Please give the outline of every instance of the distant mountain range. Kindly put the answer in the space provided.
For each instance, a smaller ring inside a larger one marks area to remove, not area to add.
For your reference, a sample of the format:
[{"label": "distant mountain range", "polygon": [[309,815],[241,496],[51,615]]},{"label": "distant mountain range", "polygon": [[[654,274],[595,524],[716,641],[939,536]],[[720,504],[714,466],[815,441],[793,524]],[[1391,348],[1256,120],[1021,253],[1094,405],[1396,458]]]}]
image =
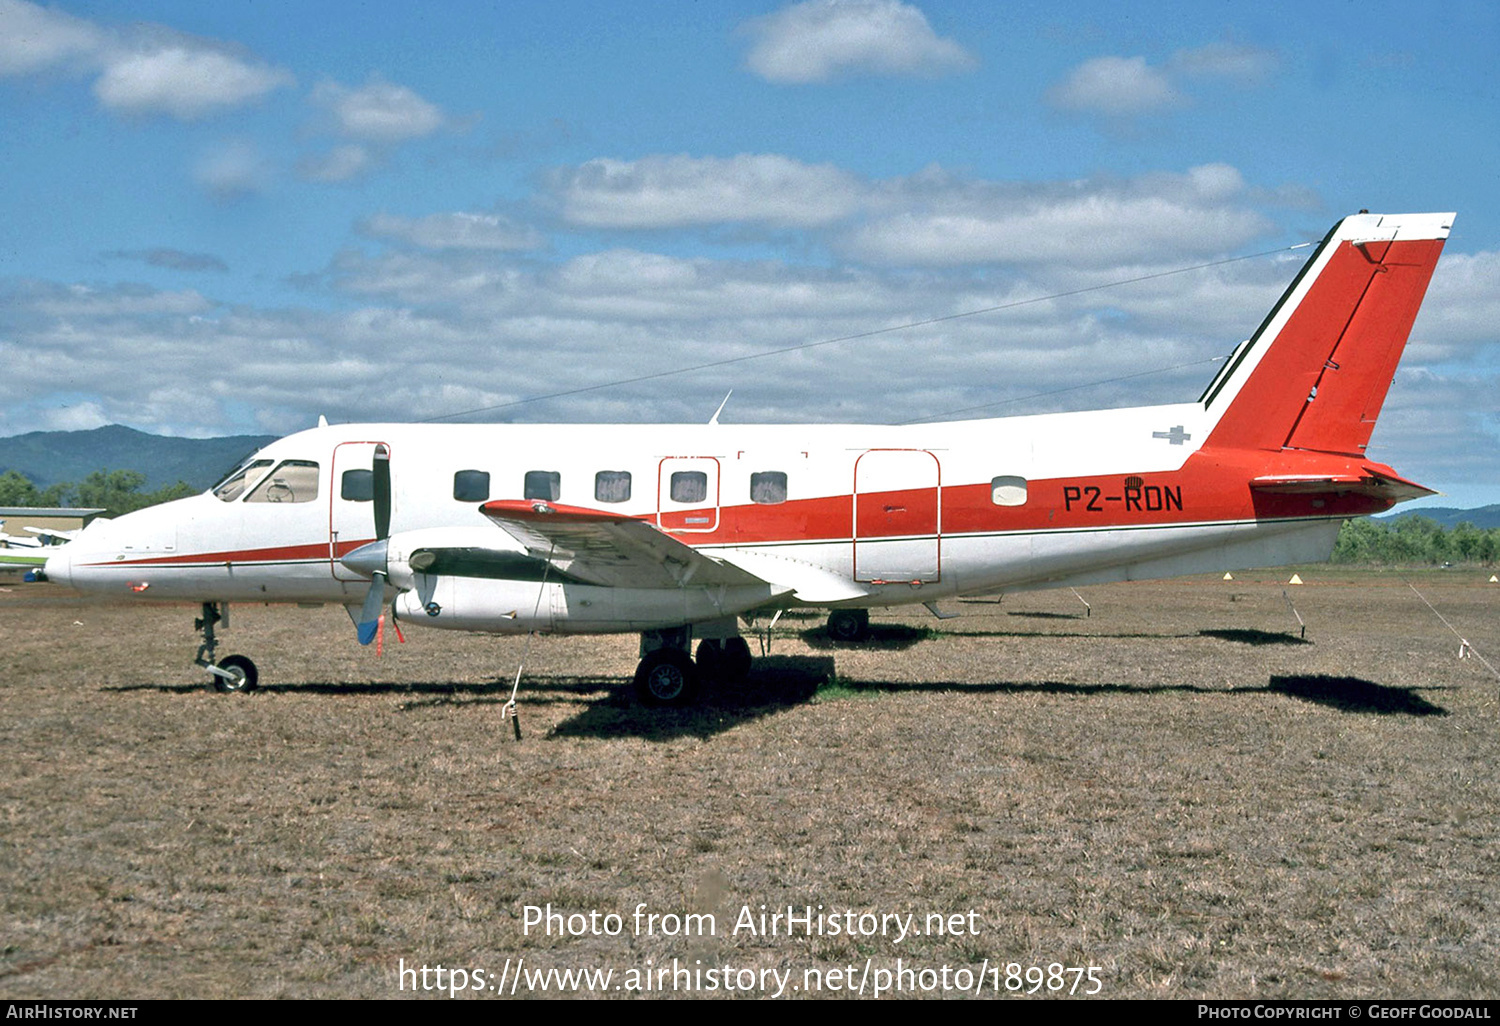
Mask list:
[{"label": "distant mountain range", "polygon": [[0,439],[0,474],[15,469],[41,488],[59,483],[79,481],[98,470],[138,470],[148,477],[142,491],[154,491],[182,481],[195,489],[207,489],[243,457],[275,440],[276,436],[236,436],[199,439],[157,436],[115,424],[87,431],[34,432]]},{"label": "distant mountain range", "polygon": [[1415,516],[1424,517],[1435,521],[1445,528],[1451,529],[1462,522],[1468,522],[1481,529],[1500,528],[1500,504],[1470,509],[1463,509],[1447,507],[1428,507],[1376,518],[1382,521],[1392,521]]}]

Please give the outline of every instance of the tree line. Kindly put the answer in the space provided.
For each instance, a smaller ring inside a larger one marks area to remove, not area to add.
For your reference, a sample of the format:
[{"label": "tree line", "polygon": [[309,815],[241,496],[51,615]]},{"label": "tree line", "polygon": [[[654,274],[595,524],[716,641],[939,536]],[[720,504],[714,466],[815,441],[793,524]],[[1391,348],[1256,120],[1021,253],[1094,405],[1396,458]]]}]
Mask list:
[{"label": "tree line", "polygon": [[[1481,529],[1466,521],[1449,530],[1428,517],[1412,515],[1393,520],[1356,519],[1344,523],[1332,556],[1332,562],[1342,564],[1441,565],[1448,562],[1490,564],[1500,560],[1500,528]],[[112,517],[167,501],[197,493],[183,481],[152,492],[141,492],[147,477],[135,470],[102,470],[91,473],[82,482],[57,484],[42,489],[16,470],[0,474],[0,506],[102,508]]]},{"label": "tree line", "polygon": [[146,492],[141,491],[146,482],[146,474],[132,470],[101,470],[93,472],[77,483],[59,483],[40,489],[25,475],[13,470],[0,474],[0,506],[33,507],[63,507],[104,509],[107,516],[117,516],[163,502],[196,494],[197,490],[181,481],[156,491]]},{"label": "tree line", "polygon": [[1472,563],[1491,564],[1500,558],[1500,527],[1484,529],[1464,521],[1449,530],[1428,517],[1409,515],[1393,520],[1377,520],[1363,518],[1346,522],[1339,535],[1331,561],[1341,564],[1441,565],[1445,563]]}]

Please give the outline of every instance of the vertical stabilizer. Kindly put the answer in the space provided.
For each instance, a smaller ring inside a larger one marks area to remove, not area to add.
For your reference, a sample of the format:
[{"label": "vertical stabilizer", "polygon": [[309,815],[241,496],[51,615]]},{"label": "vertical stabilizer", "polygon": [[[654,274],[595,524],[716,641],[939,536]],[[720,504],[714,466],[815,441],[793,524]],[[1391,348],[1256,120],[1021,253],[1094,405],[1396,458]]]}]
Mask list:
[{"label": "vertical stabilizer", "polygon": [[1302,449],[1362,457],[1454,217],[1449,213],[1397,215],[1360,214],[1345,218],[1333,228],[1247,345],[1242,346],[1200,399],[1217,420],[1205,444],[1225,448]]}]

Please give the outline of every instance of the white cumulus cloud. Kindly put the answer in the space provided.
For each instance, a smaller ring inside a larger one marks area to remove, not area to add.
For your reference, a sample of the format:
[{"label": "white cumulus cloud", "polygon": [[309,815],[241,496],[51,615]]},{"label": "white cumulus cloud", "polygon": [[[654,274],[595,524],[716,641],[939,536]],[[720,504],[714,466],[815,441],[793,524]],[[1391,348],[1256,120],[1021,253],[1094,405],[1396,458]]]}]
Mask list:
[{"label": "white cumulus cloud", "polygon": [[32,73],[56,64],[95,53],[104,42],[104,33],[91,23],[56,10],[17,0],[0,0],[0,75],[18,75]]},{"label": "white cumulus cloud", "polygon": [[1233,249],[1270,230],[1270,223],[1247,203],[1245,184],[1237,169],[1220,163],[1195,167],[1182,174],[1155,173],[1124,180],[1109,178],[1023,185],[961,179],[933,170],[885,185],[886,201],[891,208],[850,229],[837,244],[844,252],[870,262],[937,266],[969,264],[1059,264],[1088,268],[1121,262],[1142,263],[1179,260]]},{"label": "white cumulus cloud", "polygon": [[957,42],[938,37],[919,8],[893,0],[808,0],[745,23],[740,31],[753,40],[745,61],[752,72],[776,84],[821,82],[846,74],[918,75],[931,76],[970,70],[978,61]]},{"label": "white cumulus cloud", "polygon": [[105,107],[129,114],[164,113],[182,120],[192,120],[223,109],[243,105],[295,81],[289,72],[203,46],[173,45],[112,56],[94,86],[94,94]]},{"label": "white cumulus cloud", "polygon": [[298,171],[301,176],[312,181],[331,182],[345,182],[360,177],[376,164],[376,160],[367,147],[353,143],[336,146],[325,152],[306,157],[298,163]]},{"label": "white cumulus cloud", "polygon": [[182,120],[193,120],[258,100],[277,89],[295,84],[292,74],[220,42],[195,37],[163,26],[143,23],[126,29],[112,28],[20,0],[0,0],[0,74],[24,75],[59,66],[71,74],[96,74],[92,92],[102,106],[110,111],[132,115],[162,114]]},{"label": "white cumulus cloud", "polygon": [[242,140],[230,140],[219,143],[203,154],[193,169],[194,180],[217,199],[227,201],[262,191],[268,183],[270,171],[267,161],[255,144]]},{"label": "white cumulus cloud", "polygon": [[1048,91],[1047,99],[1053,106],[1066,111],[1115,117],[1134,116],[1170,108],[1183,102],[1165,73],[1149,66],[1143,57],[1104,56],[1092,59],[1077,67],[1060,83]]},{"label": "white cumulus cloud", "polygon": [[1280,66],[1280,57],[1275,51],[1250,45],[1228,42],[1213,42],[1200,47],[1178,50],[1163,66],[1152,66],[1144,57],[1100,56],[1084,62],[1046,92],[1046,101],[1059,111],[1120,121],[1182,107],[1190,100],[1182,86],[1193,81],[1216,80],[1248,88],[1266,83]]},{"label": "white cumulus cloud", "polygon": [[1200,47],[1182,50],[1173,55],[1170,64],[1171,70],[1184,76],[1202,78],[1217,78],[1250,85],[1262,83],[1280,67],[1280,57],[1275,51],[1250,45],[1225,42],[1215,42]]},{"label": "white cumulus cloud", "polygon": [[536,230],[501,215],[461,212],[428,215],[420,218],[408,218],[383,213],[367,218],[359,227],[366,236],[399,240],[427,249],[455,249],[509,251],[533,249],[541,245],[542,237]]},{"label": "white cumulus cloud", "polygon": [[424,99],[411,89],[390,82],[379,76],[372,76],[362,87],[351,88],[332,81],[321,82],[314,89],[311,102],[324,108],[332,118],[335,130],[346,137],[379,144],[394,144],[432,134],[445,124],[445,116],[440,108]]},{"label": "white cumulus cloud", "polygon": [[858,205],[862,187],[857,177],[830,164],[811,165],[777,154],[744,154],[726,158],[661,155],[628,161],[600,158],[552,175],[551,186],[565,220],[582,226],[616,228],[657,228],[719,223],[749,222],[781,227],[803,227],[827,224],[850,215]]}]

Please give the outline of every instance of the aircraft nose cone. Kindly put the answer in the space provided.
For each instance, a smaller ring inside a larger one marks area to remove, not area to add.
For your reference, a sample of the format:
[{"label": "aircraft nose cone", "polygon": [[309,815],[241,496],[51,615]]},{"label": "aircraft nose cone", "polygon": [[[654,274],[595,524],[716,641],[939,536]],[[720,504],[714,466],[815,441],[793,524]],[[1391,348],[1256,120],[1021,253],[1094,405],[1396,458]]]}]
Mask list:
[{"label": "aircraft nose cone", "polygon": [[44,565],[44,573],[47,580],[71,586],[72,570],[72,555],[68,545],[64,545],[56,552],[49,556]]}]

